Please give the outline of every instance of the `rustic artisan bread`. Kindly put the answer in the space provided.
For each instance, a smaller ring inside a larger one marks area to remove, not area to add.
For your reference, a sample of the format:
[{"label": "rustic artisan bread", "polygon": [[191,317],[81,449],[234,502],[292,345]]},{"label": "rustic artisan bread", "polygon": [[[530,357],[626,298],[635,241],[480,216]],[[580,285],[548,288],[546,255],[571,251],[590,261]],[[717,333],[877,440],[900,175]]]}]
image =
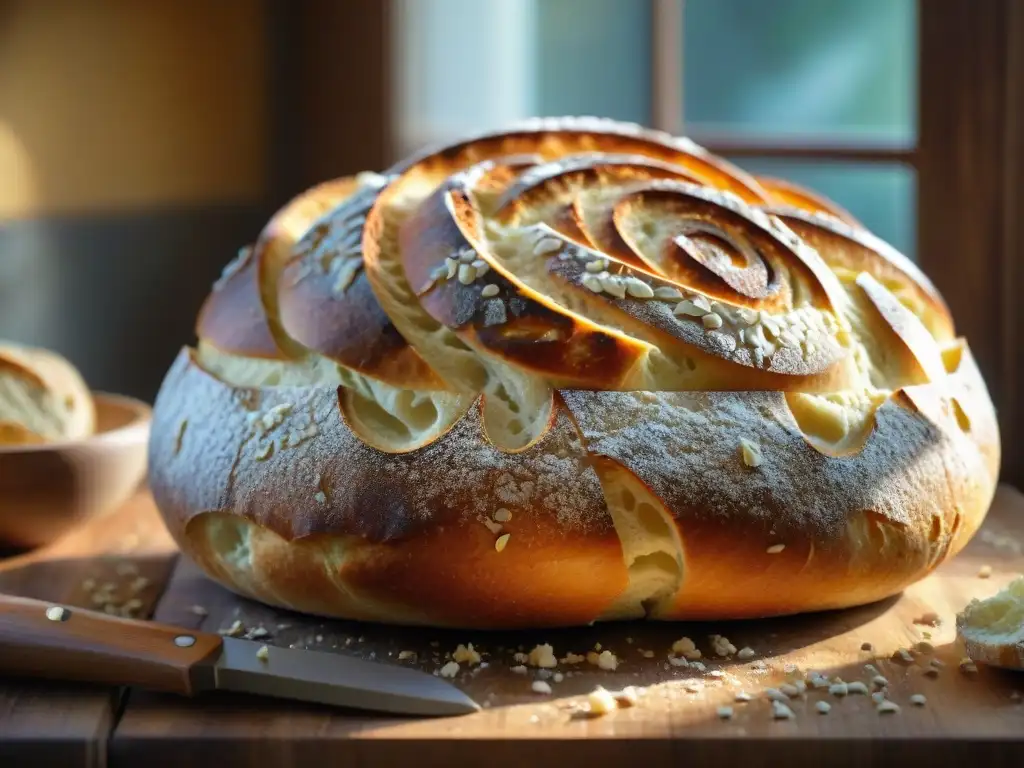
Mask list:
[{"label": "rustic artisan bread", "polygon": [[81,375],[69,361],[52,351],[0,341],[0,446],[11,445],[40,444],[85,437],[95,431],[95,408],[90,391]]},{"label": "rustic artisan bread", "polygon": [[685,140],[602,119],[539,120],[419,154],[386,171],[317,187],[289,204],[225,272],[201,311],[198,346],[181,350],[156,401],[150,456],[152,490],[174,537],[209,575],[235,591],[272,604],[327,616],[460,627],[531,627],[640,616],[659,619],[754,617],[855,605],[892,595],[959,551],[980,525],[994,492],[1001,447],[986,386],[938,291],[914,265],[825,198],[786,182],[756,179]]}]

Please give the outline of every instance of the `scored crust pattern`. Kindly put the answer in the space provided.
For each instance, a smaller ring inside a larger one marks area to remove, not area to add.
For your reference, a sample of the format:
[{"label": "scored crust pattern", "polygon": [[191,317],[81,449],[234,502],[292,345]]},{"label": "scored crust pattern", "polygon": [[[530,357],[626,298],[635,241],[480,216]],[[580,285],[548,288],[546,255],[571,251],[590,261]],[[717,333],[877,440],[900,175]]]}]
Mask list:
[{"label": "scored crust pattern", "polygon": [[199,315],[197,349],[182,351],[157,400],[150,456],[153,491],[175,537],[213,577],[256,599],[327,615],[462,626],[531,626],[645,615],[654,618],[757,616],[856,604],[894,593],[961,548],[980,523],[994,490],[1000,445],[989,394],[940,294],[916,266],[827,199],[781,180],[754,178],[684,139],[599,119],[539,120],[423,152],[388,170],[320,185],[290,202],[224,272]]}]

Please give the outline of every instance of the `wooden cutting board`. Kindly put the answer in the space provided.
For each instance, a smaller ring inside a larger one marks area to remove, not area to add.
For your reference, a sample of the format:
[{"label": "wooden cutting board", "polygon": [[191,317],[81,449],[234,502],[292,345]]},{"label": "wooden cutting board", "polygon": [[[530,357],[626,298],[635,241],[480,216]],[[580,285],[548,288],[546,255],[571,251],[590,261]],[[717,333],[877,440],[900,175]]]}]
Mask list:
[{"label": "wooden cutting board", "polygon": [[[774,620],[696,624],[621,623],[570,630],[517,633],[428,631],[324,621],[278,611],[241,599],[205,579],[188,561],[180,560],[155,613],[158,620],[216,632],[239,622],[247,630],[265,629],[270,644],[321,649],[438,671],[458,645],[472,643],[486,663],[462,666],[454,681],[486,707],[479,715],[441,720],[413,720],[372,716],[312,706],[219,695],[198,703],[132,691],[109,745],[111,765],[192,766],[462,765],[515,766],[615,765],[655,761],[704,766],[799,764],[805,759],[824,766],[902,764],[913,757],[938,766],[972,761],[987,768],[1024,764],[1024,674],[983,668],[971,675],[958,669],[962,653],[955,642],[954,615],[971,597],[988,597],[1024,569],[1024,495],[1003,486],[983,530],[959,557],[899,597],[854,610]],[[886,678],[899,713],[879,714],[868,695],[837,696],[816,689],[791,701],[793,720],[775,720],[763,691],[793,677],[814,670],[848,682],[873,680],[870,663]],[[600,647],[616,654],[620,665],[612,672],[590,664],[557,664],[558,680],[535,668],[517,674],[514,653],[528,652],[538,643],[551,643],[558,658]],[[597,684],[614,691],[631,685],[645,689],[636,705],[599,718],[581,717],[579,705]],[[667,659],[673,641],[690,636],[704,653],[705,670],[672,666]],[[756,655],[744,661],[714,657],[708,635],[725,635],[737,648],[750,647]],[[934,650],[914,651],[911,663],[890,658],[900,648],[915,649],[925,637]],[[531,685],[543,675],[553,690],[550,696],[535,692]],[[930,613],[939,615],[938,627],[914,622]],[[720,706],[732,706],[733,719],[719,718]],[[748,704],[734,701],[740,690],[754,697]],[[924,707],[910,704],[913,693],[926,696]],[[818,714],[816,701],[830,702],[829,714]],[[990,579],[978,576],[986,564],[993,571]]]}]

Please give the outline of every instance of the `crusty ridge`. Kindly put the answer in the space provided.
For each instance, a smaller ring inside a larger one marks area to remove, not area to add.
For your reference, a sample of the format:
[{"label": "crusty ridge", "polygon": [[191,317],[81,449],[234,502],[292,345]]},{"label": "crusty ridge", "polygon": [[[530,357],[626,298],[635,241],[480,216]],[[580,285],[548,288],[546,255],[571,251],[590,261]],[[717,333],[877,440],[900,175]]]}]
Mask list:
[{"label": "crusty ridge", "polygon": [[[320,207],[293,200],[288,227],[270,228],[218,283],[204,309],[197,354],[181,358],[165,384],[163,431],[175,432],[192,406],[174,399],[173,388],[202,389],[231,416],[210,436],[232,455],[230,472],[205,484],[202,499],[163,485],[169,504],[185,509],[176,536],[204,511],[227,509],[290,541],[327,533],[391,545],[442,523],[440,496],[417,495],[417,514],[395,507],[379,482],[420,460],[449,487],[491,488],[549,516],[553,531],[611,531],[634,584],[626,600],[604,605],[600,615],[679,615],[682,593],[694,610],[711,610],[684,575],[708,568],[693,543],[713,540],[724,520],[746,518],[750,547],[766,549],[788,524],[794,537],[819,542],[880,534],[919,572],[961,546],[975,526],[915,499],[937,492],[933,478],[991,477],[999,452],[986,394],[941,297],[918,269],[828,201],[791,185],[760,182],[689,142],[616,122],[540,120],[423,153],[384,172],[331,185],[350,194]],[[346,498],[332,498],[323,478],[306,485],[330,501],[301,515],[261,491],[300,492],[275,478],[295,467],[315,467],[331,455],[348,455]],[[823,487],[838,495],[830,504],[794,509],[785,490],[805,484],[807,505]],[[454,504],[483,525],[496,500],[484,495]],[[183,454],[156,438],[155,465],[202,461],[198,454]],[[583,497],[533,496],[539,485],[582,483]],[[481,476],[459,473],[464,452],[493,461]],[[266,242],[293,248],[290,259],[263,269]],[[954,507],[963,494],[983,499],[987,488],[963,489],[948,479],[945,500]],[[572,447],[540,460],[546,446],[575,434]],[[940,522],[926,541],[912,534],[931,517]],[[974,433],[948,415],[967,406]],[[253,438],[261,431],[287,430],[269,443]],[[911,576],[900,570],[884,588],[896,589]],[[738,474],[742,481],[720,488],[717,479]],[[365,517],[365,505],[383,508],[378,516]],[[222,381],[200,377],[196,364]]]}]

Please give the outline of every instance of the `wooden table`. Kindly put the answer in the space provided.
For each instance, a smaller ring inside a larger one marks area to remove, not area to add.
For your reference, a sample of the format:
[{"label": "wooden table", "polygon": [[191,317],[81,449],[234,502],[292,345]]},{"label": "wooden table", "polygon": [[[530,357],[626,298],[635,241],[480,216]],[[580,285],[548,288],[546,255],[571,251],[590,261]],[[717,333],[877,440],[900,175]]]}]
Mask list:
[{"label": "wooden table", "polygon": [[[675,625],[626,623],[539,633],[503,633],[420,631],[316,620],[275,610],[238,598],[208,581],[187,560],[179,559],[147,495],[45,550],[0,561],[0,590],[90,607],[106,603],[166,622],[216,631],[240,620],[249,631],[261,626],[272,633],[266,642],[347,653],[436,671],[459,643],[474,643],[487,665],[463,667],[455,681],[486,707],[478,715],[441,720],[412,720],[332,710],[323,707],[216,695],[200,701],[89,686],[0,681],[0,765],[119,766],[292,766],[461,765],[516,766],[625,765],[635,762],[717,766],[794,764],[853,765],[902,765],[915,758],[936,766],[968,762],[991,768],[1024,764],[1024,674],[982,668],[976,675],[959,671],[953,616],[971,597],[987,597],[1024,569],[1024,495],[1003,486],[983,530],[959,557],[897,598],[854,610],[767,621]],[[763,691],[795,677],[791,666],[870,683],[869,662],[890,681],[891,698],[903,707],[898,714],[880,715],[867,695],[840,697],[814,690],[789,702],[797,718],[774,721]],[[558,664],[550,697],[531,690],[539,670],[517,675],[513,655],[550,642],[561,659],[568,652],[583,654],[599,643],[621,659],[614,673],[588,664]],[[745,661],[705,658],[705,671],[668,664],[671,642],[688,635],[710,656],[708,634],[725,634],[737,647],[750,646],[757,655]],[[598,683],[613,691],[631,685],[645,688],[637,705],[600,718],[582,717],[578,704]],[[935,650],[916,651],[910,664],[890,658],[899,648],[913,648],[926,637]],[[914,622],[931,611],[942,619],[938,627]],[[911,706],[912,693],[926,694],[925,707]],[[814,710],[819,699],[833,705],[827,716]],[[754,696],[748,704],[733,701],[740,689]],[[732,706],[732,720],[719,719],[719,706]],[[400,651],[415,651],[417,659],[398,661]],[[991,565],[991,578],[979,578],[981,565]]]}]

